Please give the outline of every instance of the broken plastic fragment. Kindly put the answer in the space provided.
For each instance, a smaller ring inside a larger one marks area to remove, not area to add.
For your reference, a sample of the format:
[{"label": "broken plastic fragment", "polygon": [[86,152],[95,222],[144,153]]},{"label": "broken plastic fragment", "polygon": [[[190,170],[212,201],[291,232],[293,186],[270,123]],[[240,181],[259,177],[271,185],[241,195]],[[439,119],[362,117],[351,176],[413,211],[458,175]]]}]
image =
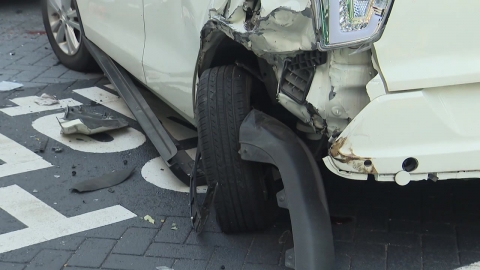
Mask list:
[{"label": "broken plastic fragment", "polygon": [[172,223],[171,230],[178,230],[177,225],[176,227],[176,223]]},{"label": "broken plastic fragment", "polygon": [[175,270],[166,266],[158,266],[157,265],[156,270]]},{"label": "broken plastic fragment", "polygon": [[39,191],[35,189],[31,192],[36,193]]},{"label": "broken plastic fragment", "polygon": [[84,111],[82,107],[77,108],[73,108],[67,107],[63,119],[58,120],[61,127],[61,134],[82,134],[89,135],[111,130],[123,128],[128,126],[128,122],[124,119],[118,118],[114,118],[106,114],[102,114]]},{"label": "broken plastic fragment", "polygon": [[155,220],[149,215],[145,215],[147,216],[144,216],[144,220],[150,222],[151,224],[155,224]]},{"label": "broken plastic fragment", "polygon": [[59,178],[61,176],[59,175],[54,175],[55,178]]},{"label": "broken plastic fragment", "polygon": [[23,86],[23,84],[11,82],[6,81],[2,81],[1,83],[0,81],[0,91],[8,91],[13,90],[19,88]]},{"label": "broken plastic fragment", "polygon": [[33,101],[37,104],[43,106],[51,106],[49,105],[59,104],[59,101],[54,97],[50,95],[44,93],[39,97],[38,97]]}]

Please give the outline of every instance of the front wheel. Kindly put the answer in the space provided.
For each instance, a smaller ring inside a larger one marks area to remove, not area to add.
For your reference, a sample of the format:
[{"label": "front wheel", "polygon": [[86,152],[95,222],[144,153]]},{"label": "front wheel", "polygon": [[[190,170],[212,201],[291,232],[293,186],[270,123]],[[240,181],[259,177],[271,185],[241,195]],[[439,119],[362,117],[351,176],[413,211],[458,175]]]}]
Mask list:
[{"label": "front wheel", "polygon": [[85,72],[96,68],[97,66],[93,58],[88,51],[83,41],[83,34],[77,4],[75,0],[42,0],[42,13],[45,30],[51,46],[55,54],[61,63],[68,68],[73,70]]},{"label": "front wheel", "polygon": [[213,68],[206,71],[201,75],[197,92],[196,105],[196,113],[199,136],[199,149],[202,154],[203,169],[208,183],[218,183],[214,205],[218,223],[223,232],[229,233],[261,230],[267,228],[272,221],[278,208],[276,204],[276,195],[272,188],[273,177],[271,173],[271,168],[262,164],[245,161],[240,158],[239,152],[239,129],[242,122],[251,109],[250,96],[258,82],[248,73],[236,66],[223,66]]}]

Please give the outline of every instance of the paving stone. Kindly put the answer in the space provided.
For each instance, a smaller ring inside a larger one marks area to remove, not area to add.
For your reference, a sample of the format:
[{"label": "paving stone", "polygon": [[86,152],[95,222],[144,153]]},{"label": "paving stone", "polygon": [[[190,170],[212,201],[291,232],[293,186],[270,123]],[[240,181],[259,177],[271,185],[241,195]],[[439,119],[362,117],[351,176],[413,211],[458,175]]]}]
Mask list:
[{"label": "paving stone", "polygon": [[11,215],[2,209],[0,207],[0,218],[1,224],[0,231],[0,235],[2,234],[11,232],[22,229],[27,228],[26,226]]},{"label": "paving stone", "polygon": [[11,80],[21,82],[27,82],[31,81],[35,78],[39,76],[43,71],[21,71],[21,72],[15,75],[11,78]]},{"label": "paving stone", "polygon": [[373,244],[363,243],[356,243],[354,249],[354,255],[352,259],[351,265],[351,269],[356,269],[354,270],[361,269],[369,270],[378,269],[385,269],[386,263],[386,245]]},{"label": "paving stone", "polygon": [[282,253],[282,244],[279,243],[279,236],[275,235],[267,235],[257,235],[254,239],[247,256],[245,261],[249,263],[264,264],[278,264]]},{"label": "paving stone", "polygon": [[41,249],[37,246],[31,246],[25,248],[8,252],[0,254],[0,261],[3,262],[27,263],[29,263],[40,251]]},{"label": "paving stone", "polygon": [[[182,217],[167,217],[162,227],[158,233],[155,238],[155,242],[176,243],[184,243],[187,238],[192,230],[191,225],[191,219]],[[172,225],[175,222],[177,230],[172,230]]]},{"label": "paving stone", "polygon": [[[291,269],[284,266],[271,265],[259,264],[252,264],[248,263],[244,265],[243,269],[246,270],[288,270]],[[229,268],[224,268],[227,269]]]},{"label": "paving stone", "polygon": [[389,221],[389,230],[390,232],[411,233],[420,233],[422,225],[421,222],[417,221],[413,221],[399,220],[392,219],[390,220]]},{"label": "paving stone", "polygon": [[47,52],[39,51],[41,52],[31,53],[29,54],[14,62],[16,63],[13,64],[18,65],[31,65],[37,62],[46,57],[49,53]]},{"label": "paving stone", "polygon": [[10,69],[24,71],[40,72],[39,73],[46,71],[48,69],[47,67],[30,65],[20,65],[12,64],[14,65],[10,65],[3,68],[6,69]]},{"label": "paving stone", "polygon": [[188,245],[182,244],[160,243],[153,243],[146,252],[146,256],[162,257],[171,258],[182,258],[189,259],[208,260],[213,252],[213,247],[205,246]]},{"label": "paving stone", "polygon": [[332,231],[334,240],[347,241],[353,241],[355,229],[355,221],[350,221],[352,222],[348,222],[340,224],[332,224]]},{"label": "paving stone", "polygon": [[423,235],[422,240],[423,256],[424,262],[439,262],[447,264],[458,264],[459,262],[457,253],[457,249],[456,242],[454,237],[447,236],[433,235]]},{"label": "paving stone", "polygon": [[82,243],[85,239],[84,237],[68,236],[64,236],[66,237],[63,237],[52,240],[39,244],[40,247],[44,249],[61,250],[69,250],[74,251],[78,249],[78,248]]},{"label": "paving stone", "polygon": [[82,80],[99,78],[103,77],[103,74],[97,73],[84,73],[71,70],[69,70],[59,77],[61,78],[69,79]]},{"label": "paving stone", "polygon": [[460,264],[463,265],[469,265],[475,263],[480,262],[480,252],[479,252],[464,251],[459,253],[460,260]]},{"label": "paving stone", "polygon": [[153,270],[157,268],[155,267],[162,266],[170,267],[174,264],[174,259],[135,256],[129,255],[112,254],[108,256],[102,267],[102,268],[107,269],[135,270]]},{"label": "paving stone", "polygon": [[439,223],[435,223],[430,222],[426,223],[422,223],[422,233],[424,234],[439,235],[449,235],[453,236],[455,233],[454,226],[451,224]]},{"label": "paving stone", "polygon": [[127,254],[134,255],[143,255],[149,246],[157,231],[156,229],[136,228],[128,228],[121,238],[117,243],[111,253]]},{"label": "paving stone", "polygon": [[457,226],[456,228],[458,245],[459,249],[463,251],[480,251],[480,227],[476,226]]},{"label": "paving stone", "polygon": [[200,269],[204,269],[207,267],[208,261],[202,260],[201,260],[181,259],[180,260],[176,260],[172,268],[175,270],[187,270]]},{"label": "paving stone", "polygon": [[85,240],[68,262],[68,264],[73,266],[92,267],[100,267],[102,263],[105,259],[112,249],[116,242],[115,240],[90,238],[90,239]]},{"label": "paving stone", "polygon": [[81,233],[77,234],[78,235],[90,238],[99,238],[116,239],[120,239],[126,230],[127,229],[125,225],[121,223],[116,223],[111,225],[86,231]]},{"label": "paving stone", "polygon": [[390,211],[390,218],[393,219],[401,220],[420,221],[421,219],[421,203],[416,201],[417,200],[403,200],[399,202],[395,201],[392,205]]},{"label": "paving stone", "polygon": [[73,253],[67,251],[53,250],[44,249],[38,253],[35,257],[26,268],[26,270],[48,270],[61,269]]},{"label": "paving stone", "polygon": [[34,65],[37,66],[51,67],[59,64],[60,63],[58,59],[54,54],[49,54],[51,55],[48,55],[42,59],[36,62]]},{"label": "paving stone", "polygon": [[199,235],[195,233],[191,233],[186,242],[186,244],[198,245],[217,246],[230,247],[245,248],[249,248],[253,240],[253,236],[245,234],[241,235],[229,235],[221,233],[204,232]]},{"label": "paving stone", "polygon": [[334,204],[330,204],[329,207],[330,215],[338,217],[354,217],[356,213],[356,206],[354,205]]},{"label": "paving stone", "polygon": [[351,257],[348,256],[343,254],[336,254],[335,257],[335,262],[334,269],[337,270],[349,270],[351,267]]},{"label": "paving stone", "polygon": [[210,270],[210,269],[214,270],[221,269],[241,269],[244,261],[247,254],[247,249],[234,248],[230,247],[216,247],[213,255],[210,260],[206,269]]},{"label": "paving stone", "polygon": [[355,245],[354,243],[339,241],[334,241],[335,254],[349,255],[347,256],[352,257],[353,257],[354,253]]},{"label": "paving stone", "polygon": [[[423,270],[453,270],[458,268],[459,266],[460,265],[454,264],[449,264],[437,262],[425,262],[423,265]],[[475,269],[470,269],[473,270],[477,270]]]},{"label": "paving stone", "polygon": [[362,229],[378,230],[387,231],[387,210],[381,209],[364,208],[360,208],[358,211],[357,218],[356,227]]},{"label": "paving stone", "polygon": [[421,248],[414,248],[394,246],[388,246],[387,251],[387,269],[396,270],[407,270],[422,269],[422,252]]},{"label": "paving stone", "polygon": [[399,246],[416,247],[420,247],[420,236],[416,234],[404,233],[391,233],[379,231],[375,231],[363,230],[357,229],[355,233],[355,241],[360,242],[373,243],[394,245]]},{"label": "paving stone", "polygon": [[32,82],[41,83],[51,84],[64,83],[75,81],[73,79],[69,79],[53,78],[41,77],[43,78],[36,77],[38,78],[33,79]]},{"label": "paving stone", "polygon": [[59,66],[53,66],[44,72],[38,77],[41,78],[57,78],[61,76],[63,74],[68,71],[68,69],[62,65],[57,65]]},{"label": "paving stone", "polygon": [[6,263],[0,262],[0,269],[5,270],[22,270],[26,267],[24,266],[26,265],[22,264]]}]

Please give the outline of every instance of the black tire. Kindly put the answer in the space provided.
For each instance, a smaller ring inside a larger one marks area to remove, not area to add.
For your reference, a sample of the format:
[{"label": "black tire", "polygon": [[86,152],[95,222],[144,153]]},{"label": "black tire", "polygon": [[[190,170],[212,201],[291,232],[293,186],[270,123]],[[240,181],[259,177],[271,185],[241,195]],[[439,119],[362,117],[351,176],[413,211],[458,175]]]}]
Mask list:
[{"label": "black tire", "polygon": [[[80,37],[80,46],[78,50],[75,54],[71,55],[66,54],[59,46],[55,40],[52,31],[49,21],[48,17],[47,4],[48,6],[47,0],[41,0],[43,21],[46,33],[50,44],[55,54],[61,63],[66,67],[73,70],[82,72],[93,71],[98,71],[98,66],[93,58],[87,49],[83,41],[84,37],[83,33],[77,30]],[[73,0],[72,5],[78,13],[78,9],[77,4],[75,0]],[[78,16],[79,22],[81,24],[80,20],[80,16]]]},{"label": "black tire", "polygon": [[248,73],[236,66],[223,66],[213,68],[206,71],[201,75],[197,92],[196,105],[196,113],[199,136],[199,148],[201,152],[204,171],[208,183],[219,182],[214,204],[216,212],[217,221],[223,232],[230,233],[262,230],[269,226],[275,215],[277,208],[275,195],[272,191],[266,197],[266,187],[270,185],[265,184],[266,166],[259,163],[248,162],[241,159],[238,153],[240,147],[239,142],[239,128],[242,122],[251,109],[250,95],[257,81]]}]

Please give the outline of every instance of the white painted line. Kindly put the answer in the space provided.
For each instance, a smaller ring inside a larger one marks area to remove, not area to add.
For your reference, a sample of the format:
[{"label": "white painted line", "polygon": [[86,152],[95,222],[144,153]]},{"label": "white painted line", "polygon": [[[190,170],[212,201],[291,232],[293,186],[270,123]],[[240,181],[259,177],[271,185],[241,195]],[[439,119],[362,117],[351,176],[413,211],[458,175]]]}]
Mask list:
[{"label": "white painted line", "polygon": [[[24,229],[3,234],[0,234],[0,254],[51,240],[69,235],[104,226],[125,220],[136,217],[137,216],[120,205],[114,206],[80,215],[68,218],[58,213],[62,218],[56,219],[49,213],[50,217],[47,223],[46,218],[43,223],[39,223]],[[20,220],[25,220],[29,218],[20,215],[28,214],[24,211],[19,212],[15,211],[12,215]],[[11,197],[7,199],[13,200],[12,204],[21,203],[18,197]],[[37,211],[41,212],[46,209],[42,207],[38,209],[31,208],[32,211]],[[5,200],[1,196],[0,200]],[[18,207],[26,207],[24,205]]]},{"label": "white painted line", "polygon": [[101,142],[93,139],[85,135],[78,134],[64,135],[60,133],[61,129],[57,119],[63,117],[64,113],[60,114],[53,114],[39,118],[32,123],[32,127],[41,133],[75,150],[92,153],[108,153],[119,152],[134,149],[142,145],[147,140],[144,134],[131,127],[115,130],[105,132],[115,139],[109,142]]},{"label": "white painted line", "polygon": [[4,210],[29,227],[32,227],[47,224],[52,221],[65,219],[67,218],[54,209],[41,201],[23,189],[16,185],[12,185],[4,188],[0,188],[0,208]]},{"label": "white painted line", "polygon": [[[165,163],[162,158],[158,157],[147,162],[142,168],[141,172],[142,176],[146,181],[151,183],[161,188],[179,192],[189,193],[189,187],[182,182],[176,177]],[[207,189],[207,186],[200,186],[196,188],[198,193],[205,193]]]},{"label": "white painted line", "polygon": [[0,133],[0,159],[6,163],[0,166],[0,177],[2,177],[35,170],[46,168],[53,166],[53,165],[46,161],[41,157],[37,155],[28,149],[5,136]]},{"label": "white painted line", "polygon": [[27,114],[40,112],[45,111],[55,110],[64,108],[68,106],[78,106],[83,104],[70,98],[64,99],[59,100],[59,104],[56,104],[48,106],[43,106],[39,105],[34,102],[38,97],[36,96],[27,96],[29,97],[24,97],[12,99],[12,102],[19,106],[0,109],[4,113],[11,116],[23,115]]},{"label": "white painted line", "polygon": [[92,87],[88,88],[74,90],[72,91],[102,105],[135,120],[135,118],[126,104],[121,97],[110,93],[98,87]]}]

